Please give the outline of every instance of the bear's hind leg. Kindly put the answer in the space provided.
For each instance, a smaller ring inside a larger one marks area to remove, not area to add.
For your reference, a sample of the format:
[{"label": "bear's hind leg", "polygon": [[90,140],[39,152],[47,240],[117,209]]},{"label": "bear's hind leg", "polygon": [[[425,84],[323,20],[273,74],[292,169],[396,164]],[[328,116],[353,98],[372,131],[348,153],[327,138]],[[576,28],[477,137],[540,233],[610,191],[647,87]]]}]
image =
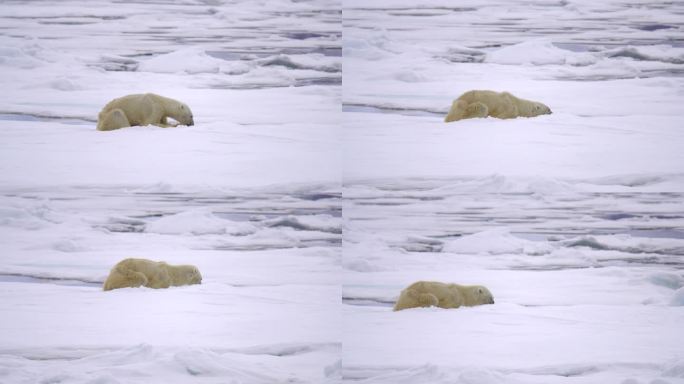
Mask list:
[{"label": "bear's hind leg", "polygon": [[457,121],[463,119],[466,113],[466,109],[468,105],[466,101],[460,100],[456,100],[453,104],[446,117],[445,118],[445,122],[450,122]]},{"label": "bear's hind leg", "polygon": [[428,293],[422,293],[424,294],[419,294],[418,299],[418,301],[422,307],[425,307],[438,306],[439,302],[439,301],[435,295]]},{"label": "bear's hind leg", "polygon": [[[395,306],[395,311],[397,310],[420,307],[425,307],[436,306],[440,303],[437,297],[430,293],[421,293],[413,289],[408,289],[402,292],[402,296],[406,296],[409,300],[403,300],[402,305]],[[405,303],[408,301],[410,304]]]},{"label": "bear's hind leg", "polygon": [[123,288],[135,288],[143,286],[147,286],[148,280],[144,274],[136,271],[127,270],[123,270],[119,269],[111,274],[105,282],[103,289],[107,291],[114,289]]},{"label": "bear's hind leg", "polygon": [[475,102],[468,105],[465,110],[465,114],[464,119],[471,118],[480,118],[487,117],[489,112],[488,107],[484,104],[480,102]]},{"label": "bear's hind leg", "polygon": [[129,121],[124,112],[120,109],[114,109],[108,113],[98,121],[97,130],[102,131],[109,131],[131,126]]}]

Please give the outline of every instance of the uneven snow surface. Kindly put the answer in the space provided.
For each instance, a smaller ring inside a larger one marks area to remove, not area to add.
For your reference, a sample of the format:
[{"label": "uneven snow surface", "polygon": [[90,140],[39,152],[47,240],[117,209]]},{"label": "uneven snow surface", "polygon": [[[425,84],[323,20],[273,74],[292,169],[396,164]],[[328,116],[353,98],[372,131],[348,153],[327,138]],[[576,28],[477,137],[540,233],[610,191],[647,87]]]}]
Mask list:
[{"label": "uneven snow surface", "polygon": [[[253,384],[289,383],[438,384],[684,384],[684,45],[684,6],[681,2],[560,0],[483,1],[417,0],[338,0],[15,1],[0,4],[0,277],[0,384],[208,383]],[[166,129],[151,126],[96,132],[97,114],[108,101],[126,94],[152,92],[183,101],[193,109],[195,126]],[[130,256],[198,266],[203,284],[165,289],[130,288],[103,292],[101,287],[113,264]],[[528,119],[473,119],[446,124],[442,121],[453,99],[471,88],[504,91],[549,105],[554,114]],[[484,285],[492,291],[496,304],[450,310],[423,308],[392,312],[399,291],[418,279]]]},{"label": "uneven snow surface", "polygon": [[[340,308],[341,206],[340,175],[341,25],[339,1],[269,2],[174,1],[151,2],[65,1],[41,2],[14,1],[0,4],[0,158],[0,383],[184,383],[335,383],[341,379]],[[109,100],[126,94],[152,92],[185,101],[194,112],[195,126],[166,129],[148,126],[101,133],[95,130],[96,115]],[[114,264],[129,256],[198,266],[203,276],[203,284],[159,290],[133,288],[102,292],[101,285]]]},{"label": "uneven snow surface", "polygon": [[[344,1],[343,192],[343,376],[346,382],[370,384],[411,384],[606,383],[637,384],[684,383],[684,149],[684,7],[681,2],[621,1],[457,1]],[[472,88],[504,91],[549,105],[553,114],[530,119],[500,120],[489,118],[442,123],[453,99]],[[429,308],[392,312],[391,307],[402,289],[418,279],[484,285],[492,291],[496,304],[452,310]]]}]

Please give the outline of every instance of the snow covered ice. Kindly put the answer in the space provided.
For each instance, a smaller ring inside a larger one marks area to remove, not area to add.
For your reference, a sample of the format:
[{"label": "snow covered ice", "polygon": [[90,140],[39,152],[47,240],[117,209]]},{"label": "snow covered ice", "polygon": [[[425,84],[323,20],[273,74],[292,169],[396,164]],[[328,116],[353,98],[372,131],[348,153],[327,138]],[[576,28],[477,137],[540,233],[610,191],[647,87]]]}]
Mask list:
[{"label": "snow covered ice", "polygon": [[[331,383],[402,384],[583,383],[684,384],[684,199],[684,66],[684,8],[680,2],[563,0],[507,1],[388,0],[160,1],[83,1],[35,2],[19,0],[0,5],[0,233],[0,383]],[[102,132],[94,130],[98,112],[114,97],[151,91],[187,103],[194,111],[195,126],[166,129],[149,126]],[[159,290],[141,288],[101,291],[110,267],[128,256],[199,266],[203,284]],[[443,123],[452,100],[471,88],[504,91],[549,105],[554,114],[527,119],[475,119]],[[486,285],[497,304],[451,310],[428,308],[391,311],[400,290],[418,279]]]},{"label": "snow covered ice", "polygon": [[[0,242],[0,383],[315,383],[339,381],[340,373],[340,273],[341,215],[340,166],[341,24],[338,1],[267,1],[109,2],[105,1],[5,2],[0,7],[0,85]],[[187,102],[195,114],[195,126],[173,128],[135,127],[109,132],[95,131],[96,115],[109,100],[126,94],[152,92]],[[113,264],[130,256],[198,266],[204,278],[202,284],[165,290],[122,289],[104,293],[101,286]]]},{"label": "snow covered ice", "polygon": [[[684,383],[684,343],[682,299],[684,243],[684,108],[683,50],[684,9],[680,3],[661,4],[645,1],[350,1],[344,1],[343,189],[343,375],[345,381],[378,384],[435,383]],[[443,120],[453,100],[471,88],[503,91],[548,105],[554,114],[513,120],[474,119],[445,124]],[[419,279],[485,285],[492,291],[496,304],[453,310],[426,308],[392,312],[392,306],[402,289]]]}]

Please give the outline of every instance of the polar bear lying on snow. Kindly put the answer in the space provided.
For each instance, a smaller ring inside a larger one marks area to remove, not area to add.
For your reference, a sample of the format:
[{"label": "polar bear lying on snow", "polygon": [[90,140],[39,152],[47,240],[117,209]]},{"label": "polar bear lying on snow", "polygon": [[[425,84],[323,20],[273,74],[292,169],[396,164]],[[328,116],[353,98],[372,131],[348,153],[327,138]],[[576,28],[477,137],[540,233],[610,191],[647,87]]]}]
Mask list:
[{"label": "polar bear lying on snow", "polygon": [[445,123],[465,119],[491,116],[496,118],[507,119],[521,117],[532,117],[552,113],[549,107],[541,103],[523,99],[514,96],[507,92],[498,92],[486,90],[473,90],[463,94],[457,99],[453,103],[445,119]]},{"label": "polar bear lying on snow", "polygon": [[190,265],[170,265],[164,262],[159,262],[143,259],[130,258],[117,263],[112,269],[102,288],[106,291],[119,288],[146,286],[150,288],[167,288],[171,286],[177,286],[195,284],[201,284],[202,277],[197,267]]},{"label": "polar bear lying on snow", "polygon": [[133,126],[155,125],[161,127],[174,127],[167,120],[168,116],[172,118],[180,124],[185,125],[192,126],[194,123],[192,112],[187,105],[179,101],[150,93],[144,94],[134,94],[121,97],[113,100],[106,105],[99,114],[98,119],[97,130],[102,131],[108,131]]},{"label": "polar bear lying on snow", "polygon": [[473,306],[485,304],[493,304],[494,300],[492,294],[486,287],[480,286],[462,286],[462,285],[428,281],[419,281],[411,285],[402,291],[394,307],[394,311],[397,311],[410,308],[436,306],[442,308],[457,308],[461,306]]}]

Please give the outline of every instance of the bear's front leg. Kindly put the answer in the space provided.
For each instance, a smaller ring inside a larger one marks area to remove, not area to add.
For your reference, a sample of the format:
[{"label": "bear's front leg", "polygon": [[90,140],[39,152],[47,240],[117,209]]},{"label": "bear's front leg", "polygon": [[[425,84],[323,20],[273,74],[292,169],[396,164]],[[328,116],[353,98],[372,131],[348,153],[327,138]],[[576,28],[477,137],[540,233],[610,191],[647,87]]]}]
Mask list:
[{"label": "bear's front leg", "polygon": [[167,119],[166,117],[162,117],[159,123],[152,124],[154,125],[163,128],[168,128],[175,127],[179,124],[170,124]]}]

